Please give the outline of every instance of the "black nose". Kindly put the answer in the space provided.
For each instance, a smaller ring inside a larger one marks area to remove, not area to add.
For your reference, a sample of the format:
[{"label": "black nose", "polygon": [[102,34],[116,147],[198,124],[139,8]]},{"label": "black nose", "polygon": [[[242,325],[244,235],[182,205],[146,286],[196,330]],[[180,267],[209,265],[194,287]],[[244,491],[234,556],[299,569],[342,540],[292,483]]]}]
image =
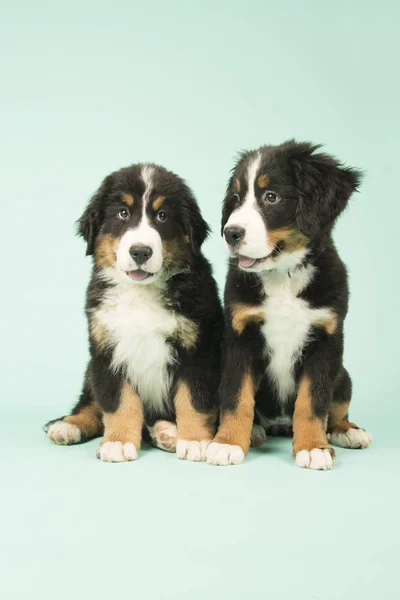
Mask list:
[{"label": "black nose", "polygon": [[129,252],[131,256],[139,266],[143,264],[152,256],[153,252],[151,248],[147,246],[143,245],[135,245],[130,248]]},{"label": "black nose", "polygon": [[236,226],[233,226],[225,228],[224,232],[225,238],[227,242],[230,246],[236,246],[243,238],[245,234],[245,229]]}]

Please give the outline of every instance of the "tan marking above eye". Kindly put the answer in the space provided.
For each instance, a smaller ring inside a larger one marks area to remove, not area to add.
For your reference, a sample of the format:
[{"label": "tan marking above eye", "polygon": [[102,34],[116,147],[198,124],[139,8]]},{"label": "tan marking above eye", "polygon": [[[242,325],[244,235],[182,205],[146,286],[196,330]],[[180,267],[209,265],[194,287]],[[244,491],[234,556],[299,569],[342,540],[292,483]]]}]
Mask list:
[{"label": "tan marking above eye", "polygon": [[154,200],[153,205],[152,205],[154,210],[157,211],[160,209],[166,197],[160,196]]},{"label": "tan marking above eye", "polygon": [[240,193],[241,189],[241,184],[239,179],[237,177],[234,181],[234,188],[237,193]]},{"label": "tan marking above eye", "polygon": [[132,195],[131,194],[123,193],[121,195],[121,200],[126,204],[131,207],[132,207],[134,203],[134,199]]},{"label": "tan marking above eye", "polygon": [[269,178],[266,174],[262,174],[258,177],[257,182],[258,186],[262,189],[268,188],[267,187],[270,181]]}]

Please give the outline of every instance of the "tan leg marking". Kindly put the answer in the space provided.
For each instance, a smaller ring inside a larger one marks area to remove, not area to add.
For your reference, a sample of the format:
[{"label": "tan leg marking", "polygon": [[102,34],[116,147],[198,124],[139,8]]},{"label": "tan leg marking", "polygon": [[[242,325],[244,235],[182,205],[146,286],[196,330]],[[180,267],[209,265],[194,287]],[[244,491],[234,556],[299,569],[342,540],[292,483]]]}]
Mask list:
[{"label": "tan leg marking", "polygon": [[178,458],[193,461],[201,461],[205,459],[205,453],[209,443],[212,439],[215,432],[215,428],[217,413],[216,409],[206,413],[197,411],[193,406],[191,399],[191,391],[185,382],[179,381],[177,391],[175,397],[175,404],[177,423],[177,435],[178,439],[176,447],[176,453]]},{"label": "tan leg marking", "polygon": [[347,417],[350,402],[348,401],[342,403],[336,402],[332,403],[329,413],[328,428],[329,439],[333,445],[345,448],[358,449],[367,448],[370,444],[372,439],[369,433],[363,429],[359,428],[356,424],[349,422]]},{"label": "tan leg marking", "polygon": [[304,377],[300,383],[296,400],[293,421],[293,451],[294,455],[301,450],[324,449],[329,449],[333,456],[333,451],[330,447],[327,441],[326,428],[326,423],[321,419],[315,417],[312,412],[311,399],[310,381],[308,377]]},{"label": "tan leg marking", "polygon": [[234,446],[240,446],[245,454],[247,453],[250,445],[252,428],[254,417],[254,384],[250,374],[246,374],[243,379],[242,386],[240,391],[237,405],[234,410],[224,413],[222,417],[220,426],[214,441],[221,444],[228,444]]},{"label": "tan leg marking", "polygon": [[222,466],[237,465],[243,461],[250,445],[254,414],[254,383],[250,374],[245,374],[243,378],[241,387],[238,395],[236,407],[231,411],[224,412],[221,417],[221,422],[216,437],[209,445],[206,451],[206,459],[209,464]]},{"label": "tan leg marking", "polygon": [[327,423],[327,419],[322,419],[315,417],[312,410],[311,383],[308,377],[303,377],[300,383],[296,400],[293,421],[293,454],[297,466],[313,470],[328,470],[332,469],[334,461],[334,451],[328,444],[326,431]]},{"label": "tan leg marking", "polygon": [[206,413],[197,411],[193,406],[191,399],[191,391],[185,382],[179,382],[175,398],[175,405],[177,421],[177,426],[178,438],[190,441],[197,441],[210,440],[214,437],[217,412],[216,409]]},{"label": "tan leg marking", "polygon": [[231,308],[232,320],[232,326],[235,331],[240,335],[241,335],[246,327],[250,323],[261,323],[265,320],[265,315],[261,307],[243,304],[239,303]]},{"label": "tan leg marking", "polygon": [[102,416],[102,412],[100,408],[95,402],[90,405],[85,407],[76,414],[65,417],[64,422],[75,425],[80,429],[82,438],[93,438],[101,435],[103,430]]},{"label": "tan leg marking", "polygon": [[350,402],[349,401],[342,403],[334,402],[331,406],[329,412],[328,423],[328,427],[327,429],[330,434],[334,430],[344,432],[351,428],[359,429],[357,425],[348,421],[347,418],[349,407]]},{"label": "tan leg marking", "polygon": [[124,382],[121,389],[119,408],[114,413],[106,412],[103,413],[104,430],[104,438],[102,444],[109,442],[133,443],[138,452],[141,443],[143,420],[143,409],[142,402],[138,395],[128,383]]}]

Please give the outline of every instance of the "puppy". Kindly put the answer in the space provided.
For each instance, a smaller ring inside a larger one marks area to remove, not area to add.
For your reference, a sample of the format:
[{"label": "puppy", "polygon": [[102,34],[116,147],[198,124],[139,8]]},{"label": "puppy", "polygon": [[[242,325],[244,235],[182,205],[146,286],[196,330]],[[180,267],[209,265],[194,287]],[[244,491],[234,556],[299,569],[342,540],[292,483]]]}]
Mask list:
[{"label": "puppy", "polygon": [[90,359],[79,401],[70,415],[50,422],[44,427],[49,439],[56,444],[76,444],[104,434],[103,440],[97,451],[97,457],[108,462],[132,461],[138,457],[144,423],[154,444],[166,450],[177,451],[178,457],[196,461],[204,459],[205,446],[214,437],[217,412],[215,404],[219,379],[220,346],[223,327],[223,315],[210,265],[201,252],[201,247],[209,231],[191,191],[182,179],[163,168],[152,164],[138,164],[115,172],[105,178],[78,222],[78,231],[87,243],[87,255],[93,255],[93,269],[87,292],[86,306],[89,334]]},{"label": "puppy", "polygon": [[332,241],[331,234],[335,222],[360,182],[361,176],[357,170],[344,167],[333,158],[317,151],[320,146],[289,141],[279,146],[267,146],[241,155],[229,181],[223,207],[222,232],[230,258],[225,291],[225,326],[222,379],[220,387],[221,421],[215,440],[208,447],[206,457],[209,463],[219,465],[239,464],[247,453],[254,419],[262,442],[263,430],[274,433],[290,433],[293,427],[293,455],[298,466],[321,470],[332,469],[335,454],[328,442],[346,448],[366,448],[370,442],[369,434],[347,419],[351,397],[351,380],[343,364],[343,325],[348,307],[348,290],[346,270]]}]

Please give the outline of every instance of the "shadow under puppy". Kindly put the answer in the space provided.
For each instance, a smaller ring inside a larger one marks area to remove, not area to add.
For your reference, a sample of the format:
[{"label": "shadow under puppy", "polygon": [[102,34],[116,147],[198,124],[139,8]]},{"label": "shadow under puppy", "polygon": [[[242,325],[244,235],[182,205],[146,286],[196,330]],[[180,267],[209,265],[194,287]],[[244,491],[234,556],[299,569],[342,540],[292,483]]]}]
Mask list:
[{"label": "shadow under puppy", "polygon": [[154,444],[166,450],[177,451],[178,457],[196,461],[204,459],[205,447],[215,434],[217,411],[215,404],[219,379],[220,348],[223,326],[223,315],[210,265],[201,252],[201,247],[209,231],[191,191],[182,179],[163,168],[152,164],[138,164],[115,172],[106,177],[79,220],[79,233],[87,243],[87,255],[93,255],[93,270],[87,291],[86,308],[89,330],[90,358],[80,399],[70,415],[50,422],[44,427],[49,439],[56,444],[70,444],[79,443],[104,434],[104,438],[97,451],[98,458],[112,463],[137,459],[143,431],[148,432]]},{"label": "shadow under puppy", "polygon": [[239,464],[248,451],[254,419],[261,433],[293,430],[293,455],[298,466],[321,470],[332,469],[335,454],[328,441],[345,448],[366,448],[370,442],[369,434],[347,419],[351,395],[351,380],[343,364],[343,324],[348,308],[348,287],[346,270],[332,241],[331,232],[335,222],[360,182],[361,176],[357,170],[344,167],[332,157],[318,152],[319,146],[289,141],[279,146],[267,146],[241,155],[229,181],[223,208],[222,231],[230,259],[225,291],[225,325],[222,378],[220,387],[221,421],[215,440],[208,446],[206,457],[209,463],[219,465]]}]

